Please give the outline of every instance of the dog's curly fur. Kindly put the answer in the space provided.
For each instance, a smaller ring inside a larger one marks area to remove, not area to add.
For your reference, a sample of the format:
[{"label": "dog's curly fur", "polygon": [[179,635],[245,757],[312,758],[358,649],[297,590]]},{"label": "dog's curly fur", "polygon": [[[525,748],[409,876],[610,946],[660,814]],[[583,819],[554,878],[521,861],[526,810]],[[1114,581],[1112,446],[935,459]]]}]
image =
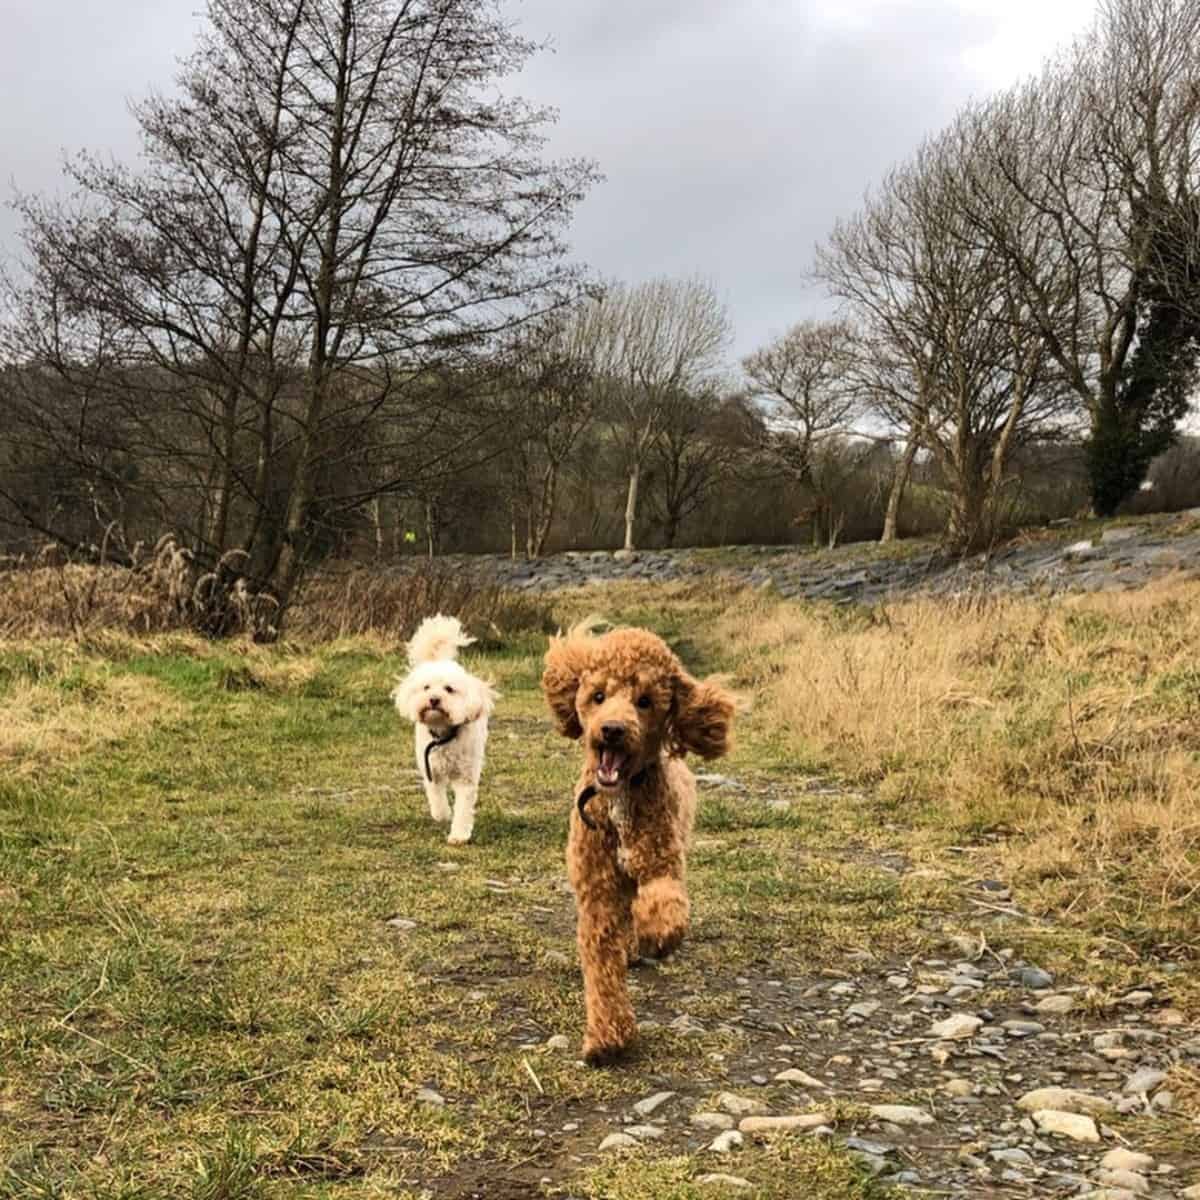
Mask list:
[{"label": "dog's curly fur", "polygon": [[626,965],[638,956],[664,957],[678,947],[688,928],[689,904],[685,879],[685,857],[693,825],[696,799],[695,780],[682,758],[689,751],[711,760],[729,751],[734,699],[716,680],[696,681],[660,637],[644,629],[622,628],[595,637],[586,623],[551,641],[541,684],[560,734],[584,742],[585,760],[576,790],[597,788],[586,809],[597,828],[589,829],[573,805],[567,851],[568,875],[576,897],[579,947],[585,986],[586,1026],[583,1050],[586,1060],[596,1066],[617,1057],[634,1039],[637,1026],[626,984]]}]

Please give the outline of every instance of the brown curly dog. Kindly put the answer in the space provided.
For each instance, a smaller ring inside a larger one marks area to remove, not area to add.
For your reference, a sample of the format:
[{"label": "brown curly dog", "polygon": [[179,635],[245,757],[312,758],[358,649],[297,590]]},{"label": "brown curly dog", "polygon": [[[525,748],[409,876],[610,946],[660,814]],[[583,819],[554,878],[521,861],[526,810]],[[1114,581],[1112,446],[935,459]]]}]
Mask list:
[{"label": "brown curly dog", "polygon": [[677,947],[688,929],[689,903],[685,882],[685,856],[693,825],[696,797],[695,781],[682,756],[690,751],[710,760],[726,753],[730,745],[734,698],[716,682],[695,680],[661,639],[647,630],[623,628],[595,637],[583,626],[551,640],[541,685],[561,734],[584,742],[585,759],[570,820],[567,854],[568,875],[576,897],[579,947],[585,986],[586,1024],[583,1054],[592,1066],[611,1061],[635,1039],[636,1023],[626,984],[627,962],[639,956],[665,957]]}]

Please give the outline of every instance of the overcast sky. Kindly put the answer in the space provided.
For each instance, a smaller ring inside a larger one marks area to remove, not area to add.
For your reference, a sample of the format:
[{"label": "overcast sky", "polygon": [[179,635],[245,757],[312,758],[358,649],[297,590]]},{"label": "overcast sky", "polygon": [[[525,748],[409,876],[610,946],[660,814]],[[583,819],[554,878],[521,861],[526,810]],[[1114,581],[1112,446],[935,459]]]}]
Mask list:
[{"label": "overcast sky", "polygon": [[[1048,53],[1090,24],[1093,0],[508,0],[529,37],[552,40],[556,49],[531,63],[520,85],[527,97],[557,106],[562,116],[551,141],[554,154],[594,157],[606,177],[579,212],[572,236],[577,255],[603,275],[634,282],[660,273],[710,278],[729,305],[736,328],[735,354],[744,354],[794,321],[821,312],[826,302],[803,282],[813,248],[838,216],[852,212],[867,186],[950,118],[962,103],[1032,73]],[[199,22],[195,0],[0,0],[0,184],[28,191],[55,191],[63,153],[86,147],[132,160],[139,144],[125,103],[150,87],[169,88],[179,57],[187,52]],[[15,249],[15,222],[0,211],[0,253]]]}]

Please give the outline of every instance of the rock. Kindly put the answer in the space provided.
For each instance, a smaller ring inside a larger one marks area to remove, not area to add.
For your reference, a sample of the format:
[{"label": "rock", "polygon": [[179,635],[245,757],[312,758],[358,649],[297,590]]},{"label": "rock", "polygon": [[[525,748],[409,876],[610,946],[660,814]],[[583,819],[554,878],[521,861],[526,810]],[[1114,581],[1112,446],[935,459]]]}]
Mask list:
[{"label": "rock", "polygon": [[965,1097],[974,1094],[974,1086],[969,1080],[962,1078],[956,1078],[948,1081],[943,1085],[943,1090],[952,1097]]},{"label": "rock", "polygon": [[639,1141],[658,1140],[664,1136],[665,1130],[662,1126],[650,1124],[637,1124],[626,1127],[625,1133]]},{"label": "rock", "polygon": [[689,1123],[698,1128],[708,1130],[727,1130],[733,1127],[733,1118],[725,1113],[705,1112],[696,1112],[689,1117]]},{"label": "rock", "polygon": [[446,1102],[443,1096],[434,1090],[426,1087],[420,1087],[415,1094],[415,1099],[420,1103],[432,1106],[444,1106]]},{"label": "rock", "polygon": [[738,1130],[727,1130],[720,1134],[709,1144],[708,1149],[712,1152],[722,1154],[730,1153],[744,1146],[744,1136]]},{"label": "rock", "polygon": [[810,1130],[829,1123],[828,1114],[819,1113],[803,1114],[787,1116],[749,1116],[739,1122],[738,1129],[744,1134],[770,1135],[771,1134]]},{"label": "rock", "polygon": [[1157,1110],[1163,1112],[1169,1112],[1173,1111],[1175,1103],[1175,1097],[1173,1092],[1164,1089],[1156,1093],[1153,1098],[1152,1107]]},{"label": "rock", "polygon": [[821,1081],[801,1070],[795,1068],[791,1068],[780,1072],[774,1076],[775,1082],[786,1083],[796,1083],[806,1087],[824,1089],[827,1085]]},{"label": "rock", "polygon": [[565,1035],[560,1034],[550,1037],[545,1044],[546,1048],[555,1051],[565,1051],[569,1049],[570,1045],[570,1039]]},{"label": "rock", "polygon": [[1180,1195],[1183,1200],[1200,1200],[1200,1184],[1186,1188]]},{"label": "rock", "polygon": [[872,1177],[878,1176],[884,1172],[888,1166],[886,1159],[879,1156],[859,1151],[852,1151],[852,1156],[861,1166],[865,1168]]},{"label": "rock", "polygon": [[723,1092],[718,1096],[718,1104],[721,1109],[736,1116],[762,1113],[766,1111],[767,1106],[760,1101],[739,1096],[733,1093]]},{"label": "rock", "polygon": [[1150,1192],[1149,1182],[1138,1173],[1127,1170],[1101,1170],[1097,1176],[1098,1181],[1105,1186],[1123,1189],[1136,1195],[1144,1195]]},{"label": "rock", "polygon": [[934,1118],[924,1110],[913,1106],[893,1105],[875,1105],[870,1108],[871,1115],[877,1119],[901,1126],[910,1125],[925,1125],[934,1123]]},{"label": "rock", "polygon": [[990,1156],[994,1161],[1001,1162],[1011,1165],[1034,1166],[1034,1160],[1025,1150],[1015,1147],[991,1151]]},{"label": "rock", "polygon": [[740,1177],[721,1173],[709,1173],[697,1177],[695,1182],[702,1186],[722,1187],[733,1190],[749,1190],[754,1186],[750,1181]]},{"label": "rock", "polygon": [[601,1152],[634,1148],[639,1144],[635,1138],[624,1133],[618,1132],[607,1135],[600,1144],[599,1148]]},{"label": "rock", "polygon": [[1041,1133],[1059,1134],[1076,1141],[1099,1142],[1100,1138],[1095,1122],[1091,1117],[1069,1112],[1050,1109],[1039,1109],[1033,1113],[1033,1119]]},{"label": "rock", "polygon": [[637,551],[622,548],[613,552],[612,557],[615,562],[633,563],[638,561],[639,555]]},{"label": "rock", "polygon": [[849,1017],[855,1017],[865,1020],[870,1019],[880,1009],[881,1005],[878,1001],[863,1001],[850,1006],[845,1013]]},{"label": "rock", "polygon": [[1017,1101],[1018,1107],[1028,1112],[1035,1112],[1040,1109],[1097,1114],[1112,1111],[1113,1105],[1105,1099],[1080,1090],[1060,1087],[1044,1087],[1028,1092]]},{"label": "rock", "polygon": [[1009,1020],[1002,1023],[1002,1027],[1008,1036],[1016,1038],[1033,1037],[1045,1032],[1045,1026],[1037,1022],[1018,1020]]},{"label": "rock", "polygon": [[889,986],[898,990],[906,990],[910,985],[910,980],[907,976],[901,975],[889,975],[886,980]]},{"label": "rock", "polygon": [[973,1037],[984,1023],[980,1018],[964,1014],[956,1014],[932,1025],[930,1031],[933,1036],[943,1040],[959,1040]]},{"label": "rock", "polygon": [[1126,1082],[1123,1089],[1126,1094],[1147,1094],[1152,1092],[1164,1082],[1167,1077],[1166,1072],[1148,1067],[1136,1071]]},{"label": "rock", "polygon": [[671,1091],[654,1094],[634,1104],[633,1110],[638,1116],[648,1117],[678,1093]]},{"label": "rock", "polygon": [[1078,1200],[1138,1200],[1137,1195],[1129,1190],[1118,1188],[1110,1188],[1106,1187],[1086,1192]]},{"label": "rock", "polygon": [[1120,1003],[1130,1006],[1140,1008],[1145,1007],[1152,1002],[1154,998],[1152,992],[1145,990],[1136,990],[1123,997]]},{"label": "rock", "polygon": [[1075,1003],[1073,996],[1058,994],[1054,994],[1044,998],[1037,1003],[1036,1009],[1039,1013],[1055,1015],[1061,1015],[1071,1012]]},{"label": "rock", "polygon": [[1153,1167],[1155,1161],[1153,1157],[1142,1153],[1134,1152],[1124,1148],[1116,1148],[1105,1154],[1101,1160],[1100,1164],[1102,1168],[1115,1171],[1122,1170],[1144,1172]]},{"label": "rock", "polygon": [[895,1152],[895,1147],[889,1144],[853,1136],[846,1138],[844,1144],[848,1149],[880,1157],[884,1157]]},{"label": "rock", "polygon": [[1044,990],[1053,986],[1054,980],[1053,975],[1035,966],[1026,966],[1016,973],[1017,981],[1023,986],[1031,990]]},{"label": "rock", "polygon": [[417,927],[416,921],[398,916],[395,916],[387,920],[386,924],[390,927],[402,932],[409,932]]}]

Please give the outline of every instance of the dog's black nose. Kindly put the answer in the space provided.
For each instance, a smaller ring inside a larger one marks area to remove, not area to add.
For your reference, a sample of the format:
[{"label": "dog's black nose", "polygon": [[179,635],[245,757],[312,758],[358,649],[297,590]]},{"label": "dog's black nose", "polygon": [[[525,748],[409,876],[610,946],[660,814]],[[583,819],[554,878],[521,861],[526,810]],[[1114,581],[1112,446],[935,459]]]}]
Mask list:
[{"label": "dog's black nose", "polygon": [[612,745],[618,745],[624,740],[625,734],[625,729],[623,725],[618,723],[604,723],[601,728],[602,739],[605,744]]},{"label": "dog's black nose", "polygon": [[441,707],[441,702],[440,698],[436,696],[431,696],[429,702],[429,706],[432,708],[437,709]]}]

